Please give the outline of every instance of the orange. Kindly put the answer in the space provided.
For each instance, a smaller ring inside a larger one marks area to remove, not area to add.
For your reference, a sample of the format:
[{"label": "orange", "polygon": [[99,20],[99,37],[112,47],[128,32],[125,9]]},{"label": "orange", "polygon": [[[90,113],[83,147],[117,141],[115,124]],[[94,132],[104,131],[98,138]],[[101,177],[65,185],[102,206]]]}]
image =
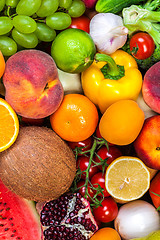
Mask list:
[{"label": "orange", "polygon": [[76,142],[84,140],[91,136],[94,132],[97,126],[99,118],[98,115],[98,111],[95,105],[85,96],[81,94],[67,94],[69,95],[65,95],[63,100],[60,106],[57,111],[50,116],[50,121],[52,129],[63,139],[69,141]]},{"label": "orange", "polygon": [[121,238],[118,232],[113,228],[107,227],[105,227],[100,229],[89,239],[92,240],[121,240]]},{"label": "orange", "polygon": [[12,108],[4,99],[0,98],[0,152],[1,152],[10,147],[15,141],[18,135],[19,129],[19,121],[17,116],[15,112]]},{"label": "orange", "polygon": [[4,72],[5,68],[5,61],[2,53],[0,50],[0,78],[1,78]]},{"label": "orange", "polygon": [[136,157],[126,156],[121,156],[113,161],[107,168],[105,178],[105,185],[108,192],[117,202],[122,203],[138,199],[144,195],[148,190],[150,186],[150,173],[147,167],[140,159]]},{"label": "orange", "polygon": [[131,143],[136,139],[142,128],[144,121],[145,117],[144,113],[140,108],[136,102],[132,100],[119,100],[111,105],[105,112],[101,117],[99,127],[100,133],[104,139],[113,144],[120,145],[127,145]]}]

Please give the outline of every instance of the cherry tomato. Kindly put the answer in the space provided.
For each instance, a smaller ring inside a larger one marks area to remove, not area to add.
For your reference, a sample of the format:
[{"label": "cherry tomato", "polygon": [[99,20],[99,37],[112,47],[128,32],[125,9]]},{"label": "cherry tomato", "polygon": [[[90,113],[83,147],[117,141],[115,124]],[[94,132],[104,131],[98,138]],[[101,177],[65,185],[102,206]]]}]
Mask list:
[{"label": "cherry tomato", "polygon": [[130,41],[130,49],[132,53],[133,56],[138,59],[142,60],[150,57],[153,53],[155,49],[155,45],[154,41],[151,36],[147,33],[143,32],[140,32],[133,35]]},{"label": "cherry tomato", "polygon": [[101,138],[102,138],[101,133],[100,135],[99,125],[98,123],[98,125],[95,132],[96,137]]},{"label": "cherry tomato", "polygon": [[[78,192],[83,196],[85,196],[85,186],[82,186],[86,183],[85,182],[84,180],[80,180],[77,184],[77,188],[79,188]],[[89,202],[92,202],[92,199],[90,199],[94,197],[94,192],[90,186],[89,184],[87,188],[88,190],[88,194],[86,198]]]},{"label": "cherry tomato", "polygon": [[112,197],[109,196],[109,197],[104,198],[104,199],[101,204],[103,205],[96,208],[93,208],[93,214],[98,221],[105,223],[113,221],[117,216],[118,214],[118,208],[117,204]]},{"label": "cherry tomato", "polygon": [[[106,160],[106,165],[105,170],[106,170],[108,165],[114,160],[119,157],[123,155],[122,154],[120,150],[119,151],[118,147],[114,146],[109,146],[109,151],[108,149],[105,145],[101,147],[97,152],[97,156],[98,155],[97,157],[96,155],[94,160],[98,163],[101,161],[98,157],[98,156],[104,160],[106,159],[107,161]],[[98,167],[101,171],[102,169],[102,165],[98,165]]]},{"label": "cherry tomato", "polygon": [[[100,135],[99,125],[98,125],[95,132],[95,136],[98,138],[102,138],[101,133]],[[114,144],[108,142],[108,144],[109,146],[113,146]]]},{"label": "cherry tomato", "polygon": [[[105,185],[105,174],[101,173],[103,172],[99,172],[95,174],[91,179],[91,183],[95,188],[98,187],[98,183],[104,190],[103,193],[105,198],[106,197],[110,196],[110,195],[107,191]],[[102,197],[102,193],[101,193],[96,196],[98,196]],[[95,190],[94,192],[96,192]]]},{"label": "cherry tomato", "polygon": [[86,16],[82,15],[82,16],[76,18],[72,18],[72,21],[70,26],[68,27],[71,28],[75,28],[80,29],[87,32],[88,34],[89,32],[90,19]]},{"label": "cherry tomato", "polygon": [[[82,153],[83,152],[89,150],[92,146],[93,142],[93,138],[91,137],[88,138],[82,141],[76,142],[70,142],[68,141],[67,143],[70,147],[73,151],[76,147],[81,148]],[[83,154],[78,153],[78,156],[80,156]]]},{"label": "cherry tomato", "polygon": [[[88,167],[89,163],[89,158],[91,157],[87,156],[79,156],[77,159],[76,166],[78,170],[79,167],[81,171],[85,171]],[[91,165],[89,171],[89,179],[91,179],[91,178],[95,173],[99,171],[99,169],[96,165],[95,167],[95,164],[91,163]],[[85,172],[83,173],[82,174],[81,178],[84,179],[86,178],[86,174]]]},{"label": "cherry tomato", "polygon": [[[156,176],[152,179],[149,190],[149,193],[153,203],[156,208],[160,207],[160,173],[159,171]],[[154,194],[158,194],[159,196],[158,196]]]}]

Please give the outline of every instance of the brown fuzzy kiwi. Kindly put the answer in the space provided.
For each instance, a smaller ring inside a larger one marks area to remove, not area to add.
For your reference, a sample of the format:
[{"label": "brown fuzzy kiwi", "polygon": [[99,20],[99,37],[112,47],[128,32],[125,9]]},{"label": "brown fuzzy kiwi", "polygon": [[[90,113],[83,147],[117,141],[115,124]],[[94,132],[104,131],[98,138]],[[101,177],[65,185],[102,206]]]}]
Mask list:
[{"label": "brown fuzzy kiwi", "polygon": [[50,200],[58,198],[62,194],[68,190],[71,185],[76,173],[76,160],[72,150],[69,147],[59,136],[54,133],[54,131],[46,127],[30,126],[25,127],[21,127],[19,133],[18,137],[14,144],[8,149],[0,153],[0,177],[4,183],[9,189],[13,191],[18,195],[24,198],[38,202]]}]

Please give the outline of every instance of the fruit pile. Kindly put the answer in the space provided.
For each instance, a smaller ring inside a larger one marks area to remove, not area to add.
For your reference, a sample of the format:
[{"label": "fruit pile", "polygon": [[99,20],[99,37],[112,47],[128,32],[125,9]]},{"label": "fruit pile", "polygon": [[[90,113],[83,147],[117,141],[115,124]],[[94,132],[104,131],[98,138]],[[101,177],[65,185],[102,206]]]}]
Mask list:
[{"label": "fruit pile", "polygon": [[127,240],[139,239],[160,240],[160,235],[160,58],[160,49],[159,14],[160,2],[156,0],[151,1],[131,0],[125,2],[121,0],[114,1],[110,0],[31,0],[1,0],[0,5],[0,153],[0,239],[45,240]]}]

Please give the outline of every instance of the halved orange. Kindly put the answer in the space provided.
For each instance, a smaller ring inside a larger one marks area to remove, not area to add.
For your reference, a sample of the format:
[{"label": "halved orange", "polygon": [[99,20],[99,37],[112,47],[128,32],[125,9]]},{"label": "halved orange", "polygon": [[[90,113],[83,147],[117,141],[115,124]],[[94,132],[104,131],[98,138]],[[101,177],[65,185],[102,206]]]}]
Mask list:
[{"label": "halved orange", "polygon": [[0,98],[0,152],[4,151],[5,150],[11,146],[15,141],[18,135],[19,131],[19,121],[17,115],[10,105],[9,105],[7,101],[6,101],[2,98]]},{"label": "halved orange", "polygon": [[121,156],[113,161],[108,167],[106,171],[105,180],[105,185],[108,192],[117,202],[122,203],[123,203],[141,198],[148,190],[150,186],[150,173],[147,167],[140,159],[136,157],[126,156]]}]

